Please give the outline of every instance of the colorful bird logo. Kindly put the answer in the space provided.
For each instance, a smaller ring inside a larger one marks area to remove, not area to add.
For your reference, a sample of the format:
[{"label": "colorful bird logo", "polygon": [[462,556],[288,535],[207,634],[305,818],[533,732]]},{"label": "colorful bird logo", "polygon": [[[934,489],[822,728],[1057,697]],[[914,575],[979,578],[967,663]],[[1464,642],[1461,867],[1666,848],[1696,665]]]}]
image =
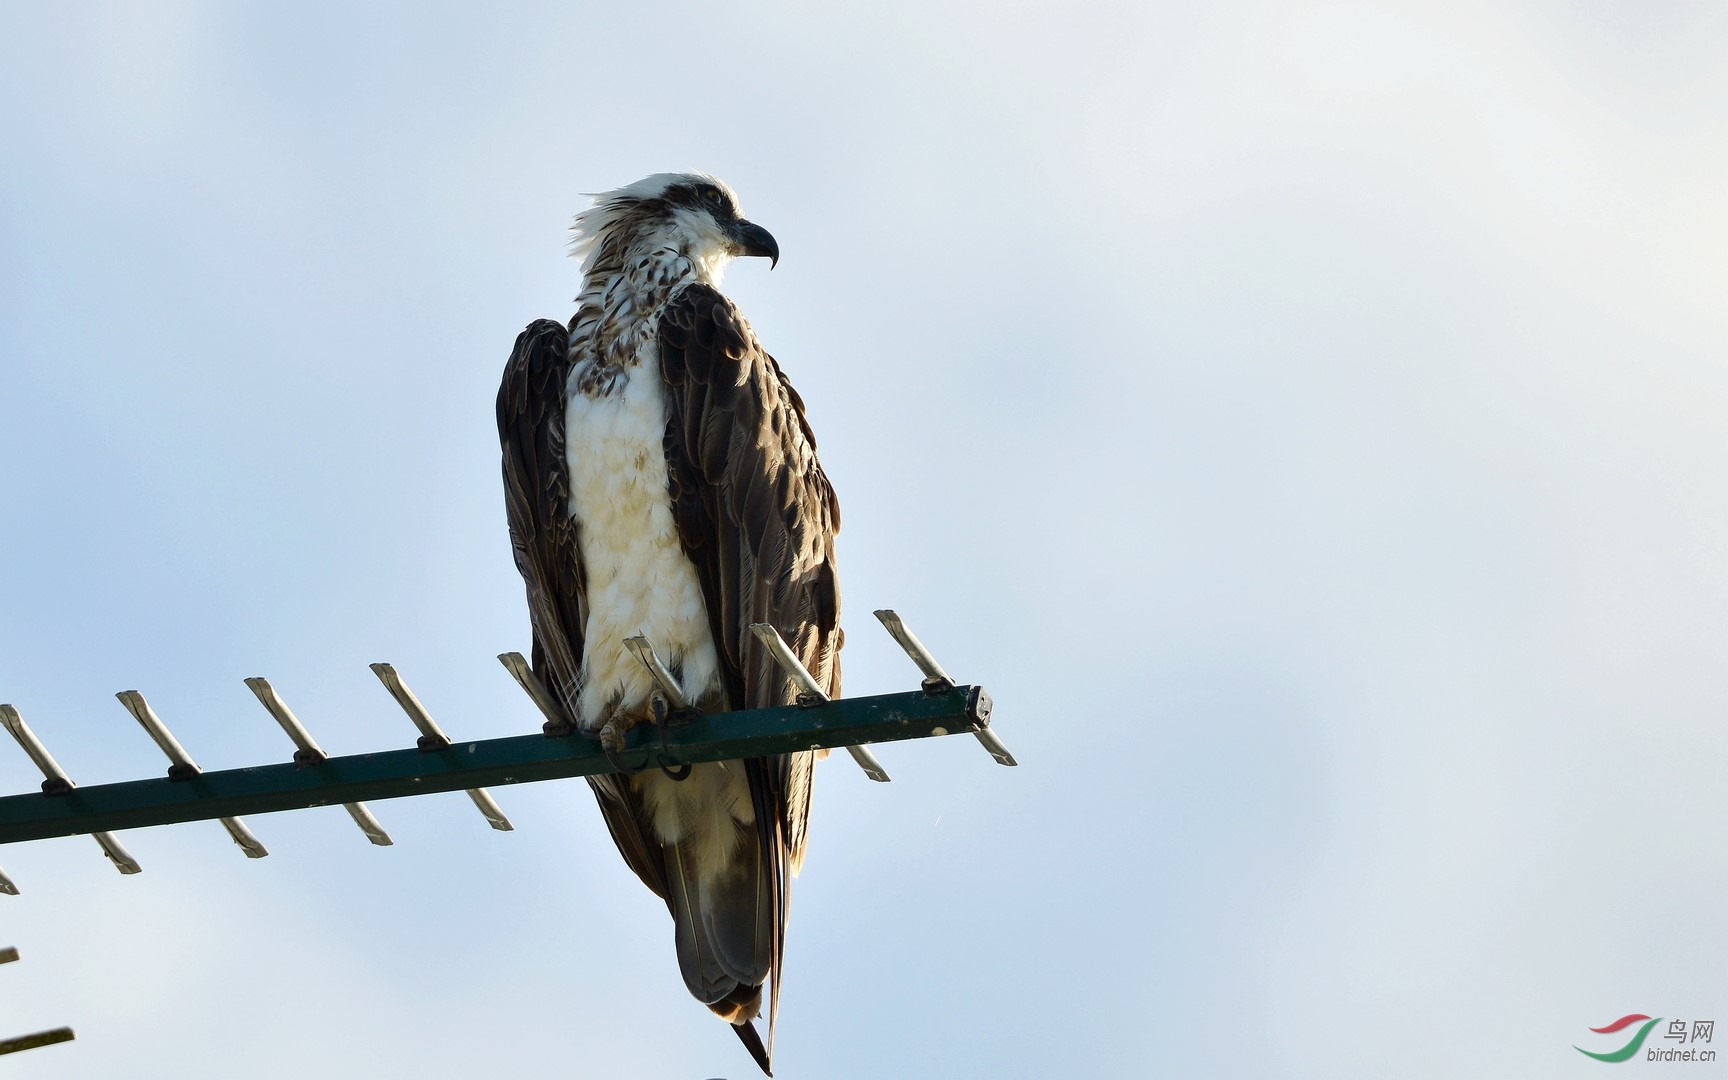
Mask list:
[{"label": "colorful bird logo", "polygon": [[1580,1052],[1588,1056],[1604,1062],[1620,1062],[1628,1059],[1638,1052],[1649,1032],[1661,1020],[1644,1014],[1629,1014],[1605,1026],[1590,1028],[1594,1033],[1607,1034],[1618,1032],[1637,1022],[1644,1021],[1643,1025],[1627,1043],[1619,1049],[1608,1053],[1597,1053],[1574,1046]]}]

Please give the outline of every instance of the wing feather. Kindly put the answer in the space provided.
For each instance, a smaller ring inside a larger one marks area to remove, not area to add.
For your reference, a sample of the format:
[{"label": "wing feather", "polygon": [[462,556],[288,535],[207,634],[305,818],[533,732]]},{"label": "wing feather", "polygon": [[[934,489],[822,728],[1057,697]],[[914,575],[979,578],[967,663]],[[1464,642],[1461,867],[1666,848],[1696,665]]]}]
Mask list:
[{"label": "wing feather", "polygon": [[[567,327],[550,320],[537,320],[521,332],[507,363],[496,403],[508,524],[516,564],[525,581],[533,640],[532,668],[563,708],[565,721],[575,725],[586,620],[585,584],[579,553],[576,521],[572,515],[565,435],[566,386],[569,370]],[[610,775],[590,778],[611,836],[627,862],[650,889],[663,898],[668,898],[667,874],[660,850],[639,801],[621,778]]]},{"label": "wing feather", "polygon": [[[774,624],[828,695],[839,696],[839,596],[834,566],[834,543],[840,522],[837,499],[818,461],[802,401],[731,302],[709,285],[691,285],[680,291],[663,310],[659,330],[660,362],[670,401],[666,445],[672,499],[682,545],[698,571],[731,708],[750,709],[791,703],[796,691],[747,628],[753,621]],[[766,881],[772,937],[770,1049],[783,953],[788,881],[803,859],[810,802],[811,753],[754,758],[746,763]]]},{"label": "wing feather", "polygon": [[534,670],[573,719],[585,621],[584,588],[576,543],[576,524],[569,511],[569,480],[565,454],[565,380],[569,370],[566,327],[551,320],[536,320],[519,335],[505,369],[496,404],[508,525],[516,564],[524,579],[534,643]]}]

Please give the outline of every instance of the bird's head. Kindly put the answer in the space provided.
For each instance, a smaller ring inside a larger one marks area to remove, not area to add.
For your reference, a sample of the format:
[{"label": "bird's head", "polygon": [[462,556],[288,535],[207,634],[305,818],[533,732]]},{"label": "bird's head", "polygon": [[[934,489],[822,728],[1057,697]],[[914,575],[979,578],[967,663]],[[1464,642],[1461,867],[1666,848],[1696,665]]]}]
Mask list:
[{"label": "bird's head", "polygon": [[691,260],[703,280],[716,284],[727,261],[740,256],[763,256],[777,264],[779,249],[771,233],[741,216],[735,194],[719,179],[702,173],[656,174],[622,188],[594,196],[596,204],[576,217],[573,228],[572,255],[583,259],[584,275],[622,263],[633,254],[671,247]]}]

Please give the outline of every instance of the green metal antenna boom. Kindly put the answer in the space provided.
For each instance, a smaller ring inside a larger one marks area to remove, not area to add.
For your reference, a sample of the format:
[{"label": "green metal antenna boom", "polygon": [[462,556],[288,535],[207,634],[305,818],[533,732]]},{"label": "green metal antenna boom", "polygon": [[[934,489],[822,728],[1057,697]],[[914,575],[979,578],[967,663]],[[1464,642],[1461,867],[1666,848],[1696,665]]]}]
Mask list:
[{"label": "green metal antenna boom", "polygon": [[[56,794],[29,793],[0,798],[0,844],[211,819],[600,774],[616,770],[595,741],[578,736],[555,738],[535,734],[458,743],[429,751],[415,748],[193,774],[183,779],[154,779],[71,788]],[[664,753],[651,726],[637,727],[623,756],[628,763],[658,764],[663,752],[671,764],[728,760],[822,748],[922,738],[986,729],[991,701],[981,687],[959,686],[933,694],[921,691],[838,700],[805,708],[797,705],[702,716],[686,725],[670,727]]]},{"label": "green metal antenna boom", "polygon": [[[513,827],[484,788],[613,772],[618,766],[595,741],[567,731],[560,711],[518,653],[499,658],[548,718],[548,733],[456,743],[446,736],[389,664],[375,664],[372,669],[422,733],[415,748],[339,757],[326,755],[266,679],[247,679],[247,684],[298,747],[291,763],[209,772],[200,769],[136,690],[116,695],[172,762],[166,778],[76,787],[13,706],[0,704],[0,720],[46,776],[41,792],[0,797],[0,844],[82,834],[92,835],[122,873],[138,873],[141,867],[111,834],[115,831],[198,820],[218,819],[250,858],[268,854],[239,816],[341,804],[373,843],[385,847],[392,842],[363,802],[465,790],[495,830]],[[956,684],[891,610],[875,615],[926,676],[919,691],[830,701],[771,626],[753,626],[754,634],[785,671],[798,691],[797,705],[698,716],[660,731],[647,724],[633,729],[619,760],[631,769],[730,760],[827,748],[846,748],[874,781],[890,778],[864,745],[971,732],[1001,765],[1017,764],[989,727],[992,700],[982,687]],[[683,691],[646,639],[627,641],[674,705],[685,704]],[[0,892],[17,893],[16,886],[0,872]]]}]

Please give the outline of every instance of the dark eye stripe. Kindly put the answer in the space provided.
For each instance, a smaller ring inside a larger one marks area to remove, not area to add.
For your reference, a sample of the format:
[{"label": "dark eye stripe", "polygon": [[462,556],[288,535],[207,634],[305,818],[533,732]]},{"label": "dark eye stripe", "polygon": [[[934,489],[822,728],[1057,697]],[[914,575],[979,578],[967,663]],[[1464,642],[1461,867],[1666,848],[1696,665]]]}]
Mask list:
[{"label": "dark eye stripe", "polygon": [[691,207],[705,207],[711,209],[724,210],[731,205],[726,193],[716,186],[691,184],[672,187],[665,193],[664,198],[669,203]]}]

